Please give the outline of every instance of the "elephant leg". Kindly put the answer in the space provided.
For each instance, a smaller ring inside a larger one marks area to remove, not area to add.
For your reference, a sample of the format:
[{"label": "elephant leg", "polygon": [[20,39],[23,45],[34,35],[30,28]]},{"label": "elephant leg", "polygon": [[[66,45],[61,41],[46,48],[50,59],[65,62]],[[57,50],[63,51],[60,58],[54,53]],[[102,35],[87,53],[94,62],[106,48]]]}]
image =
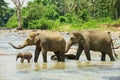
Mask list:
[{"label": "elephant leg", "polygon": [[109,56],[111,61],[115,61],[115,57],[114,59],[112,52],[107,55]]},{"label": "elephant leg", "polygon": [[60,52],[54,52],[57,57],[58,62],[61,61]]},{"label": "elephant leg", "polygon": [[46,62],[47,62],[47,55],[48,47],[45,45],[41,47],[42,51],[43,61]]},{"label": "elephant leg", "polygon": [[65,62],[65,56],[64,52],[60,52],[61,57],[61,61],[64,62]]},{"label": "elephant leg", "polygon": [[79,46],[77,50],[77,54],[76,55],[75,60],[78,60],[83,50],[83,49],[84,48]]},{"label": "elephant leg", "polygon": [[84,50],[87,60],[91,61],[89,60],[91,60],[90,51],[91,50]]},{"label": "elephant leg", "polygon": [[24,58],[21,58],[21,63],[25,62],[24,61]]},{"label": "elephant leg", "polygon": [[30,63],[30,59],[26,59],[28,60],[28,63]]},{"label": "elephant leg", "polygon": [[41,50],[41,48],[37,47],[36,46],[35,53],[34,62],[37,62],[38,60],[39,55]]},{"label": "elephant leg", "polygon": [[102,56],[101,57],[101,61],[105,61],[106,53],[102,52],[101,51]]},{"label": "elephant leg", "polygon": [[46,51],[42,51],[43,59],[44,62],[47,62],[47,52]]}]

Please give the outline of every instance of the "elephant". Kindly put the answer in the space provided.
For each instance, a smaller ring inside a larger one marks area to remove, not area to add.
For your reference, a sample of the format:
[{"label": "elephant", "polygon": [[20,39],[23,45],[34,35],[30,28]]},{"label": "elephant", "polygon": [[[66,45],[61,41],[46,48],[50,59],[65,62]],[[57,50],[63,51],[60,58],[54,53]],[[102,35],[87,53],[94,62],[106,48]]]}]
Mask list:
[{"label": "elephant", "polygon": [[[75,59],[75,55],[73,54],[65,54],[65,59],[71,59],[69,60],[74,59]],[[52,55],[51,58],[51,60],[57,60],[57,56],[56,55]]]},{"label": "elephant", "polygon": [[35,53],[34,62],[37,62],[38,60],[38,58],[41,51],[43,56],[43,61],[46,62],[47,62],[47,53],[48,51],[52,51],[56,54],[54,55],[57,55],[58,61],[60,61],[64,62],[65,60],[64,61],[64,56],[66,44],[66,42],[63,36],[58,32],[54,32],[46,31],[47,32],[43,31],[44,32],[40,31],[42,32],[31,32],[28,36],[24,43],[22,45],[16,46],[11,43],[9,43],[13,48],[17,49],[21,49],[27,46],[35,45],[36,46]]},{"label": "elephant", "polygon": [[[67,43],[65,53],[67,53],[70,48],[73,44],[77,44],[78,42],[78,47],[75,60],[79,60],[81,54],[83,50],[84,50],[87,60],[91,61],[89,60],[91,60],[90,50],[95,51],[101,52],[102,56],[101,57],[101,61],[105,61],[106,54],[109,56],[111,61],[115,61],[115,59],[113,55],[112,48],[113,46],[111,37],[109,33],[107,32],[102,31],[98,30],[82,30],[80,31],[74,31],[70,33],[70,36]],[[115,52],[114,54],[116,55]]]},{"label": "elephant", "polygon": [[21,63],[25,62],[24,61],[24,59],[27,59],[28,63],[30,63],[30,59],[32,58],[32,54],[29,52],[19,52],[16,56],[16,62],[18,58],[21,58]]}]

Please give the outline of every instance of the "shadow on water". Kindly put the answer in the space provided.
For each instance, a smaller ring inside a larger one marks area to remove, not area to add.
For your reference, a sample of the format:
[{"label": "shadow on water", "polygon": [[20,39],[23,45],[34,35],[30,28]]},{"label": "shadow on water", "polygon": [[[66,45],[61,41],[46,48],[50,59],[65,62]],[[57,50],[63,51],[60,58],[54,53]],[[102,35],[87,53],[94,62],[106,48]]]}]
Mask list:
[{"label": "shadow on water", "polygon": [[120,76],[116,77],[118,76],[114,77],[116,76],[113,76],[109,77],[103,77],[104,79],[109,80],[120,80]]}]

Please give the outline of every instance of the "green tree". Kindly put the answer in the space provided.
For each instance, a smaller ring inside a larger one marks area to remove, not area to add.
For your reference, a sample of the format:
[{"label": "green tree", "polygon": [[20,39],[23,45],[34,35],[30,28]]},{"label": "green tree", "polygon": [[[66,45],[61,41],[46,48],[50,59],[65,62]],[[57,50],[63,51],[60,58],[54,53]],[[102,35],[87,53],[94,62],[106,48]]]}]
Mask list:
[{"label": "green tree", "polygon": [[115,18],[116,19],[118,19],[120,16],[120,0],[107,0],[110,8],[112,8],[114,10]]},{"label": "green tree", "polygon": [[1,0],[0,3],[0,26],[4,26],[4,24],[5,24],[3,20],[4,20],[4,16],[6,11],[8,7],[7,8],[7,3],[3,0]]}]

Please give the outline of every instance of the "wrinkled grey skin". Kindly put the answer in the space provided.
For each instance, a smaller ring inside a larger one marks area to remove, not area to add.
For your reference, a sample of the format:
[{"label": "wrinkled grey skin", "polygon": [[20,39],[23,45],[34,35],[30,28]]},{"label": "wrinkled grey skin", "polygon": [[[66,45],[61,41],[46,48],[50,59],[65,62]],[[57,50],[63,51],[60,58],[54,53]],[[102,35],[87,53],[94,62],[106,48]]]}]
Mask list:
[{"label": "wrinkled grey skin", "polygon": [[30,63],[30,59],[32,58],[32,54],[29,52],[21,52],[17,54],[16,57],[16,62],[18,58],[21,58],[21,63],[23,63],[25,59],[29,62],[27,63]]},{"label": "wrinkled grey skin", "polygon": [[38,58],[41,51],[43,56],[43,61],[46,62],[47,62],[47,53],[48,51],[52,51],[56,54],[54,55],[57,55],[58,59],[58,61],[60,61],[64,62],[64,56],[66,43],[65,40],[61,34],[57,32],[38,32],[40,33],[36,32],[32,32],[32,33],[28,35],[28,37],[22,45],[16,46],[15,47],[12,43],[8,43],[14,48],[17,49],[21,49],[27,46],[35,45],[36,46],[35,53],[34,62],[37,62],[38,60]]},{"label": "wrinkled grey skin", "polygon": [[94,51],[98,51],[101,52],[102,56],[101,57],[101,61],[105,61],[106,54],[109,56],[111,61],[115,61],[115,58],[113,56],[112,49],[111,45],[112,47],[112,42],[111,42],[112,40],[109,34],[106,32],[101,31],[97,30],[85,30],[83,31],[76,31],[72,32],[69,39],[66,47],[66,51],[64,52],[67,52],[73,44],[74,44],[78,43],[79,45],[77,51],[76,58],[74,59],[78,60],[83,50],[84,50],[87,60],[91,60],[90,51],[90,50]]}]

